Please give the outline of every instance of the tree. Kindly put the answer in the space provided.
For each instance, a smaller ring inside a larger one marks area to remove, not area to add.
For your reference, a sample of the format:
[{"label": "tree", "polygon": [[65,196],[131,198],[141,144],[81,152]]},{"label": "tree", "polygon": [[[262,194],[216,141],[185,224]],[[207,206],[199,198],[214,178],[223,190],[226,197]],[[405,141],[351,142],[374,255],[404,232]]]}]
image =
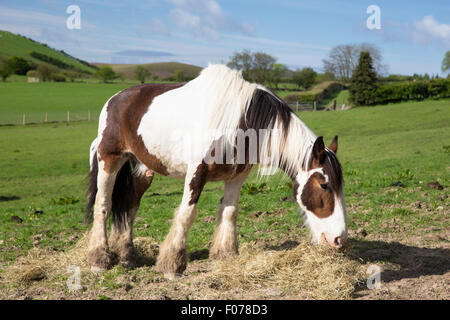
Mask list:
[{"label": "tree", "polygon": [[156,81],[160,78],[156,75],[153,75],[152,78],[153,81]]},{"label": "tree", "polygon": [[278,89],[278,85],[281,81],[281,79],[284,73],[288,70],[286,66],[282,64],[274,64],[269,76],[268,83],[269,81],[270,85],[277,89]]},{"label": "tree", "polygon": [[4,59],[1,59],[0,62],[0,76],[2,77],[2,81],[5,82],[6,80],[13,72],[8,60]]},{"label": "tree", "polygon": [[69,70],[65,72],[66,76],[68,77],[71,82],[74,82],[76,78],[80,77],[80,73],[74,70]]},{"label": "tree", "polygon": [[229,63],[227,64],[230,68],[243,71],[242,72],[243,78],[249,81],[254,81],[252,73],[252,70],[254,66],[254,57],[252,53],[248,50],[245,50],[240,53],[239,52],[235,52],[231,58]]},{"label": "tree", "polygon": [[28,62],[24,59],[20,57],[14,56],[13,56],[9,58],[8,63],[11,69],[14,74],[22,75],[26,75],[26,73],[30,70],[30,66]]},{"label": "tree", "polygon": [[96,73],[97,77],[103,81],[105,83],[106,83],[111,80],[115,79],[118,77],[117,75],[110,66],[103,66],[98,69],[97,69]]},{"label": "tree", "polygon": [[303,87],[306,91],[307,90],[312,87],[312,86],[315,82],[315,81],[317,74],[312,68],[307,67],[300,70],[298,70],[294,72],[293,77],[293,81],[299,88]]},{"label": "tree", "polygon": [[387,66],[383,64],[381,51],[375,46],[367,43],[363,43],[361,44],[355,44],[339,45],[333,48],[330,52],[327,59],[323,59],[323,67],[325,72],[332,73],[338,79],[344,82],[349,81],[352,76],[352,71],[355,70],[359,57],[361,52],[369,52],[372,58],[376,73],[380,76],[387,74]]},{"label": "tree", "polygon": [[263,52],[257,52],[253,53],[247,50],[240,52],[236,52],[231,56],[230,61],[227,65],[231,68],[241,70],[244,78],[248,81],[257,82],[263,84],[268,81],[270,81],[272,71],[276,62],[276,58],[270,55]]},{"label": "tree", "polygon": [[265,53],[261,52],[256,52],[254,55],[254,60],[253,71],[255,82],[263,84],[270,79],[270,73],[273,68],[276,61],[277,60],[273,57]]},{"label": "tree", "polygon": [[146,78],[150,76],[150,73],[148,69],[143,66],[137,66],[134,71],[135,77],[138,80],[143,84],[144,83]]},{"label": "tree", "polygon": [[38,65],[37,70],[40,76],[40,79],[45,82],[46,81],[50,81],[52,77],[53,73],[54,73],[58,70],[56,68],[50,65],[45,63],[42,63]]},{"label": "tree", "polygon": [[373,94],[377,87],[376,80],[377,82],[377,76],[375,70],[373,66],[373,61],[369,52],[361,52],[359,59],[358,64],[352,75],[350,87],[350,100],[357,105],[367,105],[372,103]]},{"label": "tree", "polygon": [[447,51],[445,54],[444,59],[443,59],[441,68],[442,72],[447,72],[448,70],[450,75],[450,51]]},{"label": "tree", "polygon": [[117,75],[121,82],[124,83],[126,79],[126,74],[122,72],[118,72]]},{"label": "tree", "polygon": [[184,80],[185,79],[183,70],[175,70],[175,80],[178,82],[183,82]]}]

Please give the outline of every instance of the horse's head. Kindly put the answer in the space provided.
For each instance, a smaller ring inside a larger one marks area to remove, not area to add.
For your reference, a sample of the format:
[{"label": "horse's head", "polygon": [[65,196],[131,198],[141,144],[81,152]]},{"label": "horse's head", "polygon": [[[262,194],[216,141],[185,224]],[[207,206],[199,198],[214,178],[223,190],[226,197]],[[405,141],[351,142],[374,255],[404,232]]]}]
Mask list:
[{"label": "horse's head", "polygon": [[311,159],[306,166],[306,170],[301,170],[296,179],[295,189],[296,199],[305,215],[306,220],[306,224],[311,230],[313,243],[328,243],[334,248],[341,248],[344,244],[347,237],[347,224],[343,188],[343,178],[340,164],[336,156],[338,144],[337,135],[330,146],[326,149],[322,137],[317,138],[313,146],[312,151]]}]

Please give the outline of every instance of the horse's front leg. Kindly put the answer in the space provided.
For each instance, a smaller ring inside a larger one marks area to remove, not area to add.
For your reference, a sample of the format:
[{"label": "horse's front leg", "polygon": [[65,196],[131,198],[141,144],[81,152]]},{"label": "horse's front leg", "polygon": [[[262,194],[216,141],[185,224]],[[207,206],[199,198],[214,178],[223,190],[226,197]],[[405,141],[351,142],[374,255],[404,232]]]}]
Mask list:
[{"label": "horse's front leg", "polygon": [[197,212],[197,203],[206,181],[205,177],[206,169],[203,165],[200,165],[193,169],[189,170],[186,176],[183,197],[181,204],[175,211],[174,218],[169,232],[164,241],[160,247],[160,252],[157,261],[157,269],[162,272],[166,278],[173,279],[184,271],[187,265],[187,254],[186,245],[188,232],[195,219]]},{"label": "horse's front leg", "polygon": [[225,182],[224,196],[223,196],[217,215],[215,232],[210,252],[210,257],[214,259],[221,259],[234,256],[238,254],[238,242],[236,224],[238,212],[238,206],[240,191],[243,184],[248,174],[249,173],[245,173],[230,181]]}]

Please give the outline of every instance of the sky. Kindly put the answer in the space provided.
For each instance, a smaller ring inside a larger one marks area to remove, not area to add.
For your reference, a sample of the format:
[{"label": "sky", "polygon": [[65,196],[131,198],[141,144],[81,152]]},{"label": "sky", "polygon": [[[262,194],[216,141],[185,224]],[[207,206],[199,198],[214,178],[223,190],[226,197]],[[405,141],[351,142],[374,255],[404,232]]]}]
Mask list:
[{"label": "sky", "polygon": [[[322,72],[322,61],[334,46],[344,44],[371,43],[380,49],[390,74],[441,74],[441,63],[446,51],[450,50],[450,0],[407,1],[403,0],[388,1],[376,0],[332,0],[147,0],[14,0],[0,0],[0,29],[21,34],[82,59],[91,62],[118,63],[143,63],[175,61],[206,67],[209,63],[227,63],[232,53],[245,50],[266,52],[291,69],[310,67]],[[369,29],[366,22],[371,15],[366,9],[371,5],[380,7],[380,29]],[[67,21],[74,12],[67,10],[72,4],[80,8],[80,28],[68,28]]]}]

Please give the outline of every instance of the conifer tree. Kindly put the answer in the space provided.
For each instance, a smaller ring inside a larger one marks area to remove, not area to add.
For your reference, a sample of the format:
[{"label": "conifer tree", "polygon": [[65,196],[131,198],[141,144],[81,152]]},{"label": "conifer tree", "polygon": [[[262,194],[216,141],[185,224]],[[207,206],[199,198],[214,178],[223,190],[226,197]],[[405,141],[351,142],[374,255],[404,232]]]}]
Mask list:
[{"label": "conifer tree", "polygon": [[377,87],[377,76],[373,66],[373,62],[371,57],[368,52],[361,52],[359,59],[358,64],[352,75],[350,87],[350,101],[356,105],[369,105],[373,103],[375,95],[375,91]]}]

